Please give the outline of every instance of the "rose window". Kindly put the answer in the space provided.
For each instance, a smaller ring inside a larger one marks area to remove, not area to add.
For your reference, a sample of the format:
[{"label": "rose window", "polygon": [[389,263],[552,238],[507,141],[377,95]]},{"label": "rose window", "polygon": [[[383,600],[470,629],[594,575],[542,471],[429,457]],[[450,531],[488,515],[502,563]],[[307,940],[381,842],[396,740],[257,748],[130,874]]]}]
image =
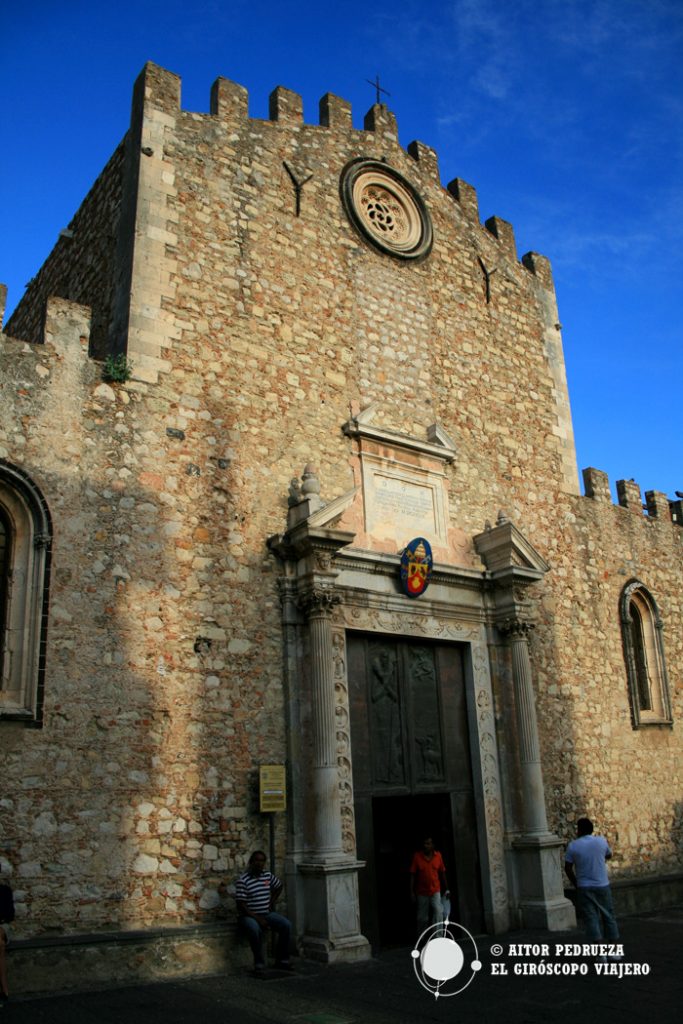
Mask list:
[{"label": "rose window", "polygon": [[368,160],[357,160],[348,165],[342,175],[342,198],[348,215],[357,230],[378,249],[404,259],[414,259],[426,256],[431,249],[432,239],[431,223],[425,205],[414,188],[394,170],[381,162]]}]

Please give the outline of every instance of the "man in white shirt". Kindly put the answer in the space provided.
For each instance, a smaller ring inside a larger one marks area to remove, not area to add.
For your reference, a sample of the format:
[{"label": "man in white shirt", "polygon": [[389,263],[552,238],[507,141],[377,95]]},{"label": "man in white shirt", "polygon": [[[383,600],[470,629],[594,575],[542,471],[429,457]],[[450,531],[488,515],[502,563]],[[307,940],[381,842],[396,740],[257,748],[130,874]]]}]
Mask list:
[{"label": "man in white shirt", "polygon": [[577,890],[577,907],[584,921],[588,938],[597,942],[618,940],[619,933],[614,911],[606,864],[613,854],[604,836],[593,835],[593,824],[588,818],[580,818],[577,823],[577,838],[568,844],[565,856],[565,873]]}]

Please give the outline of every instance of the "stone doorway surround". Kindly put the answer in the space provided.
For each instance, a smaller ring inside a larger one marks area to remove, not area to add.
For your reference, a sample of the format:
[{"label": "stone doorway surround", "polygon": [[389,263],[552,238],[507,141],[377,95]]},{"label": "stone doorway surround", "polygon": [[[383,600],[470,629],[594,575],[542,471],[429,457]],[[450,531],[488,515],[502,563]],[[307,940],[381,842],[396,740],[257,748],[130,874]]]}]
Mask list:
[{"label": "stone doorway surround", "polygon": [[[445,464],[456,457],[453,443],[437,425],[429,429],[426,441],[378,428],[359,415],[344,426],[344,432],[355,441],[358,466],[356,487],[345,495],[323,504],[315,470],[307,465],[300,485],[291,482],[287,531],[269,539],[269,547],[282,563],[280,586],[283,614],[285,704],[288,716],[290,805],[286,870],[291,915],[306,955],[329,962],[367,958],[371,948],[359,929],[358,872],[364,868],[356,854],[346,639],[349,630],[463,644],[465,678],[485,924],[490,933],[505,931],[511,924],[558,929],[573,925],[573,908],[563,895],[559,840],[547,827],[527,636],[529,604],[525,591],[549,569],[524,537],[505,517],[471,540],[451,529],[448,512]],[[522,790],[523,820],[511,844],[504,817],[489,648],[506,643],[510,648],[519,744],[519,778],[508,781]],[[399,537],[406,543],[416,534],[434,538],[434,566],[429,590],[416,601],[403,596],[398,585]],[[486,571],[459,556],[473,542]]]}]

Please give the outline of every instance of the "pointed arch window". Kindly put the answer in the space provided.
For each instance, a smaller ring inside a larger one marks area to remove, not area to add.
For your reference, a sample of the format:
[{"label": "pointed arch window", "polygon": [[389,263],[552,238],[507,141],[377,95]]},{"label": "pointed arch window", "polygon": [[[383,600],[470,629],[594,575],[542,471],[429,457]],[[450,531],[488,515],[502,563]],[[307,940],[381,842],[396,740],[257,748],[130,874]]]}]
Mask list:
[{"label": "pointed arch window", "polygon": [[[0,508],[0,637],[4,636],[4,629],[6,621],[6,611],[10,577],[11,557],[11,551],[10,544],[12,535],[10,521],[1,505]],[[3,679],[3,667],[5,655],[5,645],[0,638],[0,679]]]},{"label": "pointed arch window", "polygon": [[654,598],[640,581],[634,579],[623,590],[621,600],[621,615],[622,635],[628,679],[632,718],[635,729],[648,725],[669,725],[673,722],[670,702],[663,641],[663,625]]},{"label": "pointed arch window", "polygon": [[52,529],[48,507],[40,491],[27,474],[4,459],[0,459],[0,720],[16,720],[40,727],[42,719],[47,616]]}]

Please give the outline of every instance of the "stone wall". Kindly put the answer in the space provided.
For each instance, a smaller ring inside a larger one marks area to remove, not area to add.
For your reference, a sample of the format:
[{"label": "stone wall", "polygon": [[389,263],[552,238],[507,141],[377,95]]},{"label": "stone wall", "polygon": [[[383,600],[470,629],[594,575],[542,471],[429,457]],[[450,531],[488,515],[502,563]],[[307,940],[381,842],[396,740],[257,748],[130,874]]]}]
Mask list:
[{"label": "stone wall", "polygon": [[126,145],[124,138],[72,219],[61,233],[53,250],[27,286],[25,294],[6,326],[9,335],[34,343],[41,343],[44,325],[42,320],[48,298],[56,296],[91,307],[92,313],[90,344],[93,355],[107,352],[116,272],[115,266],[122,199],[122,183]]},{"label": "stone wall", "polygon": [[[660,503],[657,516],[644,514],[637,484],[637,499],[628,507],[612,504],[606,475],[587,470],[587,489],[596,496],[566,500],[558,505],[555,535],[539,548],[553,567],[540,605],[538,625],[533,642],[537,660],[537,680],[546,785],[555,831],[569,839],[575,818],[586,813],[615,843],[612,871],[616,878],[679,871],[683,826],[681,750],[678,726],[683,708],[682,629],[683,530],[671,520],[667,503]],[[639,579],[655,598],[661,617],[674,724],[633,728],[620,620],[620,597],[625,586],[633,579]]]},{"label": "stone wall", "polygon": [[[231,530],[239,517],[230,498],[229,471],[206,453],[198,470],[196,450],[183,442],[172,400],[137,383],[114,387],[102,382],[100,365],[87,358],[89,311],[59,299],[50,301],[44,344],[31,345],[2,336],[0,455],[22,466],[41,488],[54,519],[53,564],[43,729],[27,730],[20,724],[3,722],[3,870],[9,870],[17,899],[18,935],[138,927],[213,917],[219,904],[217,883],[235,878],[252,847],[268,843],[267,823],[254,813],[256,764],[285,759],[277,642],[278,618],[271,565],[264,547],[253,554],[251,571],[238,563]],[[252,574],[259,583],[260,604],[249,623],[242,610],[255,590],[247,587]],[[210,433],[213,423],[187,397],[186,417]]]},{"label": "stone wall", "polygon": [[[175,370],[197,378],[197,359],[212,369],[197,385],[215,403],[227,398],[225,415],[238,419],[245,461],[255,462],[249,452],[254,431],[272,459],[267,471],[273,494],[284,493],[293,467],[312,458],[332,494],[349,485],[348,446],[338,431],[352,400],[364,406],[378,399],[382,416],[396,428],[419,432],[436,419],[458,434],[459,450],[455,495],[466,480],[469,501],[457,510],[465,528],[481,527],[483,506],[503,500],[527,505],[530,480],[567,484],[564,460],[573,447],[566,421],[566,387],[547,337],[552,329],[554,346],[559,344],[557,318],[549,326],[545,282],[527,268],[548,265],[541,257],[517,263],[511,228],[495,217],[482,227],[470,189],[467,207],[440,185],[435,154],[417,142],[408,153],[399,146],[394,118],[381,105],[370,110],[364,132],[351,129],[349,108],[335,97],[323,98],[324,127],[302,123],[300,98],[279,88],[271,99],[271,122],[247,119],[245,91],[222,80],[214,93],[216,114],[171,113],[163,75],[147,68],[147,107],[156,110],[155,90],[161,91],[165,128],[162,151],[175,194],[164,197],[171,237],[164,253],[170,272],[177,341],[166,338]],[[435,244],[430,258],[417,266],[377,256],[352,229],[339,202],[339,175],[348,161],[357,156],[383,158],[412,181],[427,201],[434,224]],[[295,191],[285,163],[303,186],[297,217]],[[490,302],[486,302],[483,262],[491,275]],[[306,441],[300,440],[304,408]],[[574,469],[569,489],[577,491]]]}]

